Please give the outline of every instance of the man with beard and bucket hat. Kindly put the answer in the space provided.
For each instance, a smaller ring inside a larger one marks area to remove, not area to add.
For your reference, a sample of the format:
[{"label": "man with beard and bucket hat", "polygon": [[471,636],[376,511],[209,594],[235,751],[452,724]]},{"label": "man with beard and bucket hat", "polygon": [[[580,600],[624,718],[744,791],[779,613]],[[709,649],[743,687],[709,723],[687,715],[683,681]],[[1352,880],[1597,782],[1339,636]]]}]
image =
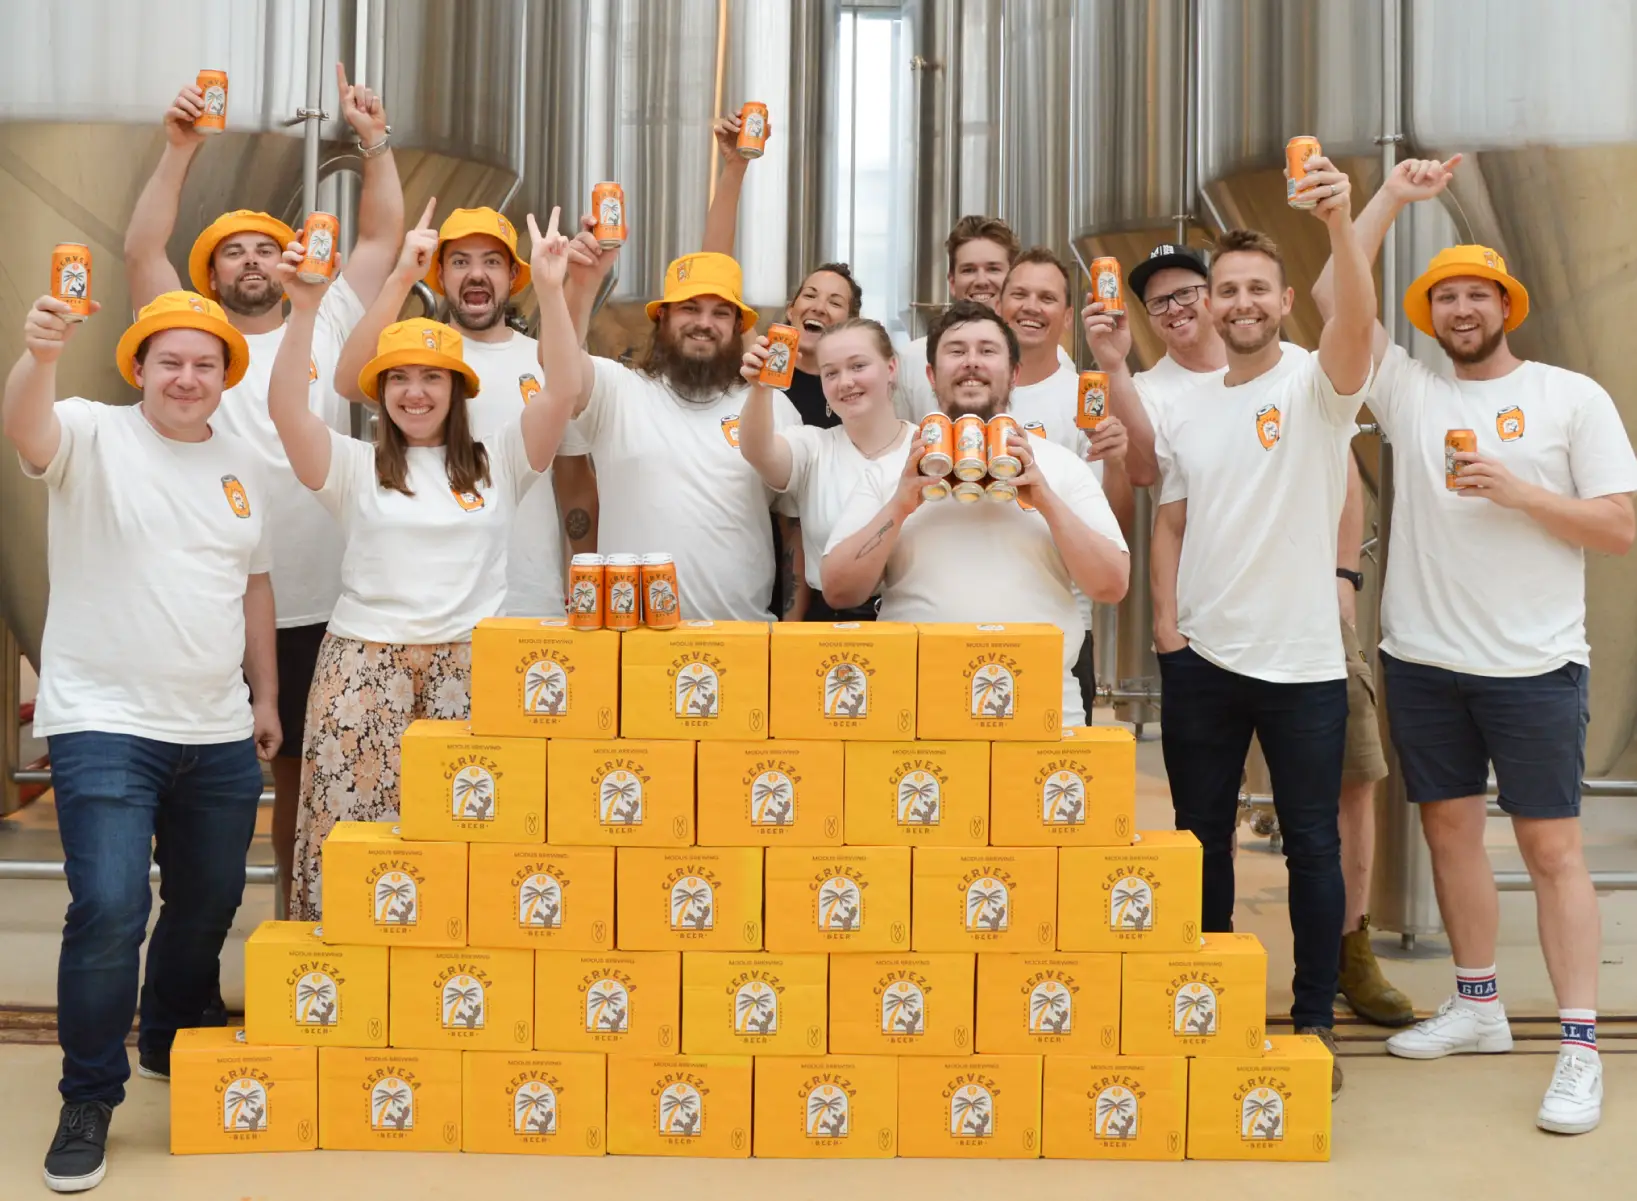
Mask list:
[{"label": "man with beard and bucket hat", "polygon": [[[1579,817],[1588,715],[1589,653],[1585,629],[1585,550],[1623,556],[1633,544],[1637,458],[1609,392],[1585,375],[1514,355],[1507,338],[1529,315],[1529,293],[1494,249],[1467,243],[1440,251],[1403,295],[1403,311],[1415,327],[1438,342],[1451,362],[1452,376],[1433,371],[1375,329],[1378,377],[1368,402],[1395,450],[1391,553],[1383,599],[1381,656],[1390,733],[1431,853],[1435,887],[1455,966],[1456,992],[1430,1019],[1387,1040],[1389,1053],[1412,1059],[1509,1051],[1513,1044],[1496,977],[1499,901],[1484,840],[1490,770],[1536,893],[1540,944],[1559,1008],[1561,1042],[1554,1072],[1536,1117],[1539,1128],[1564,1135],[1591,1131],[1600,1122],[1603,1081],[1595,1037],[1602,920],[1584,855]],[[1357,219],[1365,251],[1373,259],[1392,220],[1409,204],[1441,195],[1460,163],[1454,159],[1401,161]],[[1445,452],[1450,430],[1472,431],[1477,451]],[[1333,305],[1329,266],[1313,289],[1322,313]]]},{"label": "man with beard and bucket hat", "polygon": [[[108,1125],[131,1073],[125,1042],[141,1002],[136,1052],[146,1075],[165,1075],[176,1030],[209,1023],[223,944],[242,899],[247,851],[256,827],[263,760],[272,758],[280,742],[267,469],[260,450],[222,427],[219,404],[250,368],[246,340],[214,300],[176,290],[149,302],[120,340],[115,357],[124,380],[143,394],[135,406],[56,398],[56,365],[77,329],[64,302],[48,296],[35,301],[23,328],[24,352],[8,377],[0,416],[27,474],[49,489],[49,592],[34,733],[48,742],[70,900],[59,954],[57,1027],[63,1054],[60,1122],[45,1161],[45,1181],[54,1192],[84,1191],[103,1179]],[[139,959],[151,907],[150,854],[162,870],[161,907],[141,977]]]}]

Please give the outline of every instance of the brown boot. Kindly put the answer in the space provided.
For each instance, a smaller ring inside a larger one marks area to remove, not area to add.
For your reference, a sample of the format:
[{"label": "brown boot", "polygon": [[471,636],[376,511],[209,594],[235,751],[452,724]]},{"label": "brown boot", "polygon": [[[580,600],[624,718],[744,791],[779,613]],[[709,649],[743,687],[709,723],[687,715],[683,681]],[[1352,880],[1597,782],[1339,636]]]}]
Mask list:
[{"label": "brown boot", "polygon": [[1365,915],[1358,930],[1343,936],[1340,962],[1339,989],[1357,1016],[1374,1024],[1387,1027],[1400,1027],[1412,1024],[1416,1018],[1409,997],[1385,979],[1372,948],[1369,933],[1369,917]]}]

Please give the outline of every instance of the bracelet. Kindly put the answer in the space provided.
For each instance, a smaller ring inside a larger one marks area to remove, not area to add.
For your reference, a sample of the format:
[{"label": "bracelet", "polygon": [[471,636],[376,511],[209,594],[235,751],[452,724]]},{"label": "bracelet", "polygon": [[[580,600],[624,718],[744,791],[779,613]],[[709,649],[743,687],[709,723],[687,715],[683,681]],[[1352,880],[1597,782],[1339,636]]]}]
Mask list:
[{"label": "bracelet", "polygon": [[390,148],[392,128],[388,125],[380,142],[372,146],[363,146],[361,139],[354,139],[362,158],[368,159],[376,157],[384,153]]}]

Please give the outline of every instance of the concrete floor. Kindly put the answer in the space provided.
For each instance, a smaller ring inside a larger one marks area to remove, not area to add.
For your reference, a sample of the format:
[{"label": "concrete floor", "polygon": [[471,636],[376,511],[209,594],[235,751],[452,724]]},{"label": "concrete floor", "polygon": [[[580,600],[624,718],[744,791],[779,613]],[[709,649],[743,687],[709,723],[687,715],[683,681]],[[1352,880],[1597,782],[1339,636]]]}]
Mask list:
[{"label": "concrete floor", "polygon": [[[1617,1179],[1637,1168],[1637,1149],[1624,1102],[1637,1088],[1637,956],[1637,893],[1610,893],[1602,898],[1604,945],[1601,1007],[1608,1099],[1603,1130],[1574,1140],[1537,1133],[1531,1123],[1555,1053],[1555,1009],[1535,933],[1532,894],[1504,894],[1498,968],[1503,1000],[1518,1022],[1519,1048],[1513,1055],[1420,1064],[1389,1060],[1380,1045],[1386,1033],[1338,1012],[1348,1085],[1335,1113],[1334,1161],[1327,1165],[1136,1164],[756,1161],[555,1160],[548,1167],[524,1157],[487,1157],[479,1169],[471,1156],[382,1157],[330,1152],[295,1156],[171,1158],[167,1153],[166,1086],[134,1079],[111,1134],[111,1175],[96,1195],[103,1198],[305,1199],[314,1196],[315,1172],[324,1172],[326,1197],[361,1188],[406,1199],[467,1197],[476,1170],[487,1190],[537,1184],[549,1170],[554,1185],[642,1195],[681,1185],[732,1198],[774,1189],[785,1198],[832,1197],[838,1188],[864,1200],[918,1190],[933,1197],[984,1188],[1016,1196],[1024,1189],[1159,1186],[1226,1199],[1440,1197],[1465,1186],[1482,1185],[1490,1198],[1537,1197],[1569,1180]],[[49,1195],[38,1182],[40,1161],[55,1125],[58,1054],[22,1030],[0,1030],[0,1201]],[[53,1007],[57,947],[67,892],[60,883],[1,881],[0,1007]],[[1270,949],[1268,1013],[1276,1019],[1288,1011],[1291,960],[1283,863],[1266,842],[1242,828],[1238,866],[1239,928],[1256,932]],[[1395,935],[1381,935],[1375,942],[1388,974],[1426,1012],[1453,987],[1446,943],[1428,938],[1404,955]],[[1621,800],[1587,801],[1587,839],[1594,866],[1630,867],[1637,859],[1637,827]],[[60,858],[51,808],[46,801],[0,823],[0,859]],[[1138,827],[1169,828],[1171,812],[1153,729],[1139,748]],[[222,979],[230,1007],[242,1003],[242,939],[271,913],[271,889],[252,886],[224,956]],[[1490,822],[1491,849],[1499,867],[1520,867],[1505,821]],[[271,862],[264,831],[252,851],[252,862]],[[1616,1195],[1613,1183],[1591,1196]]]}]

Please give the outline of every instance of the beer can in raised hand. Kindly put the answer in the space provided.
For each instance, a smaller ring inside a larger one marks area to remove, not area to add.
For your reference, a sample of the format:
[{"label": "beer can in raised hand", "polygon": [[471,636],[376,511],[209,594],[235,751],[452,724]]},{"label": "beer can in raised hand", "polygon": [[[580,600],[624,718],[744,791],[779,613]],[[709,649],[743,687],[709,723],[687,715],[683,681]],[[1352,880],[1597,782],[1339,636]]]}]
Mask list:
[{"label": "beer can in raised hand", "polygon": [[70,322],[80,322],[91,314],[91,256],[88,247],[82,244],[62,243],[53,248],[51,268],[50,295],[68,305],[70,312],[63,317]]},{"label": "beer can in raised hand", "polygon": [[1312,209],[1317,202],[1317,198],[1297,199],[1297,182],[1307,175],[1306,163],[1309,159],[1322,153],[1319,141],[1311,135],[1299,135],[1290,139],[1286,148],[1287,200],[1291,207],[1302,209]]},{"label": "beer can in raised hand", "polygon": [[747,159],[754,159],[763,156],[767,135],[768,108],[765,104],[758,102],[745,102],[740,113],[741,127],[737,139],[738,154]]},{"label": "beer can in raised hand", "polygon": [[651,628],[662,629],[674,628],[680,624],[679,586],[673,556],[666,553],[654,553],[643,556],[641,566],[644,624]]},{"label": "beer can in raised hand", "polygon": [[1125,310],[1119,261],[1113,257],[1099,257],[1092,260],[1089,269],[1092,278],[1094,298],[1103,304],[1105,312],[1122,314]]},{"label": "beer can in raised hand", "polygon": [[196,132],[209,135],[219,134],[225,130],[227,106],[228,78],[226,71],[205,69],[198,73],[196,85],[203,94],[203,112],[195,121],[193,126]]},{"label": "beer can in raised hand", "polygon": [[1445,448],[1446,488],[1453,491],[1461,490],[1458,478],[1464,464],[1455,458],[1457,453],[1477,453],[1477,443],[1475,431],[1470,429],[1452,429],[1446,432]]},{"label": "beer can in raised hand", "polygon": [[338,245],[339,223],[334,215],[315,211],[308,215],[301,234],[305,255],[297,271],[298,278],[307,283],[321,283],[332,279],[335,273]]},{"label": "beer can in raised hand", "polygon": [[627,238],[627,227],[623,189],[617,182],[603,182],[595,185],[592,195],[592,211],[595,222],[592,233],[603,248],[616,248],[622,246]]},{"label": "beer can in raised hand", "polygon": [[940,478],[948,476],[954,470],[954,424],[949,417],[941,412],[928,414],[921,422],[920,431],[921,443],[925,451],[919,463],[919,470],[922,475]]},{"label": "beer can in raised hand", "polygon": [[1106,373],[1099,371],[1085,371],[1080,373],[1076,417],[1076,427],[1087,431],[1094,430],[1107,418],[1109,381]]},{"label": "beer can in raised hand", "polygon": [[[953,424],[955,449],[953,467],[953,473],[959,480],[968,482],[979,481],[987,474],[986,431],[983,419],[975,415],[967,414],[957,419]],[[960,497],[960,490],[956,488],[956,496]]]},{"label": "beer can in raised hand", "polygon": [[986,446],[988,473],[997,480],[1011,480],[1021,474],[1023,466],[1020,458],[1010,449],[1008,440],[1011,435],[1020,433],[1020,425],[1010,414],[1001,413],[991,417],[986,424]]},{"label": "beer can in raised hand", "polygon": [[605,605],[605,624],[607,628],[621,631],[637,628],[641,623],[641,556],[629,554],[614,554],[605,557],[604,583]]},{"label": "beer can in raised hand", "polygon": [[591,553],[576,553],[571,559],[568,611],[569,627],[578,630],[598,630],[604,627],[605,587],[605,561],[602,555]]},{"label": "beer can in raised hand", "polygon": [[766,335],[769,340],[769,352],[758,377],[758,383],[768,388],[786,389],[792,384],[800,332],[791,326],[775,324],[769,327]]}]

